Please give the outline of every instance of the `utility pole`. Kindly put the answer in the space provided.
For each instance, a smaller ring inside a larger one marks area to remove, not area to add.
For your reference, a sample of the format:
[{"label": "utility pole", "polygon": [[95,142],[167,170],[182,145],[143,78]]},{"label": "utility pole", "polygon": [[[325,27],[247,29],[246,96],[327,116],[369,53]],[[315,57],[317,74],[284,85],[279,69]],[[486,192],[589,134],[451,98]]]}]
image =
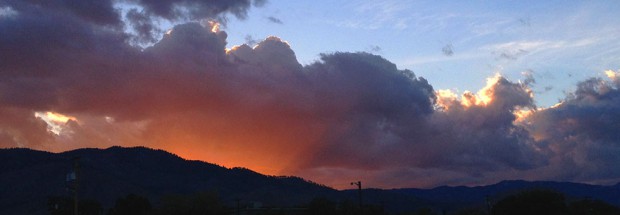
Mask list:
[{"label": "utility pole", "polygon": [[360,181],[356,181],[358,182],[351,182],[351,185],[357,185],[358,189],[358,203],[361,210],[362,206],[362,182]]}]

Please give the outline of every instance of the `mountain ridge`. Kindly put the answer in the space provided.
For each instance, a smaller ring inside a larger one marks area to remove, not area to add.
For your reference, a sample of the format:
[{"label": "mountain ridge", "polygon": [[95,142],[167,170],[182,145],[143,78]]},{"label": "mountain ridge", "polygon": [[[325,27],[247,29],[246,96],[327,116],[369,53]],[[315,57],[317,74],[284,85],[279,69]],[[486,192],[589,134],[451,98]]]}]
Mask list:
[{"label": "mountain ridge", "polygon": [[[67,196],[66,174],[73,170],[73,157],[79,157],[80,197],[88,199],[97,199],[105,207],[111,207],[116,199],[131,193],[147,197],[155,202],[161,197],[170,194],[188,194],[207,191],[216,192],[226,201],[235,198],[239,198],[255,201],[261,200],[268,205],[292,205],[302,202],[309,202],[312,196],[331,195],[338,192],[331,188],[293,177],[284,177],[266,176],[244,168],[227,168],[201,161],[189,161],[169,152],[141,147],[124,148],[120,147],[112,147],[105,149],[80,149],[59,153],[52,153],[28,149],[0,149],[0,208],[11,208],[18,207],[34,209],[38,206],[45,205],[48,196]],[[30,214],[42,214],[46,211],[36,210],[16,211]],[[288,196],[280,199],[267,196],[275,194]]]},{"label": "mountain ridge", "polygon": [[[267,206],[293,207],[306,205],[315,198],[325,198],[335,202],[357,202],[357,190],[338,190],[294,176],[268,176],[240,167],[228,168],[202,161],[188,160],[167,151],[142,147],[123,147],[115,146],[104,149],[88,148],[55,153],[23,148],[0,149],[0,214],[47,214],[46,207],[48,196],[68,196],[66,176],[73,168],[73,158],[79,157],[80,198],[97,200],[106,208],[111,208],[117,198],[130,194],[134,194],[146,197],[155,205],[162,196],[174,194],[190,194],[198,192],[216,192],[225,204],[231,205],[237,199],[249,202],[260,202]],[[367,188],[362,191],[365,204],[381,205],[388,211],[410,211],[423,207],[451,211],[469,207],[484,207],[487,202],[496,202],[504,197],[524,190],[539,189],[551,189],[566,194],[568,200],[589,198],[601,200],[620,207],[620,184],[606,186],[567,182],[507,180],[498,183],[484,186],[441,186],[429,189],[412,188],[384,189]]]}]

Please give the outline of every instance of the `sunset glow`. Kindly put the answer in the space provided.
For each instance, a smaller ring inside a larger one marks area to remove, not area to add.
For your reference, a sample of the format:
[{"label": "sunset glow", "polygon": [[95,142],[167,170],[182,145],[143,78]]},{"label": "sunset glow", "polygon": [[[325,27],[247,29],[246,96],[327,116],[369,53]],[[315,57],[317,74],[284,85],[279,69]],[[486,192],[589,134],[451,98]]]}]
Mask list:
[{"label": "sunset glow", "polygon": [[77,122],[76,118],[71,116],[63,115],[59,113],[49,112],[50,111],[46,112],[36,112],[34,113],[35,117],[39,118],[47,123],[49,131],[53,132],[54,134],[59,135],[62,130],[63,126],[65,126],[65,124],[71,120]]},{"label": "sunset glow", "polygon": [[242,167],[270,175],[292,175],[340,189],[351,188],[351,181],[363,181],[366,187],[431,187],[447,185],[482,185],[517,179],[583,182],[620,182],[620,172],[610,168],[619,162],[620,140],[620,52],[618,16],[620,5],[609,1],[523,1],[505,2],[363,1],[329,2],[271,0],[209,1],[185,0],[130,1],[126,0],[100,1],[84,0],[85,4],[71,4],[64,1],[6,1],[0,7],[0,148],[24,147],[54,152],[86,148],[131,147],[140,146],[168,151],[186,159],[199,160],[228,167]]},{"label": "sunset glow", "polygon": [[220,30],[220,23],[216,21],[212,20],[208,21],[208,23],[210,27],[211,32],[216,33]]},{"label": "sunset glow", "polygon": [[449,110],[450,107],[455,100],[456,102],[457,96],[454,92],[453,92],[450,90],[438,90],[434,93],[436,93],[437,99],[437,106],[444,110]]},{"label": "sunset glow", "polygon": [[524,122],[528,119],[527,118],[534,114],[534,111],[536,110],[526,109],[527,110],[521,109],[517,109],[519,110],[514,111],[514,116],[515,114],[516,118],[515,122],[519,123]]}]

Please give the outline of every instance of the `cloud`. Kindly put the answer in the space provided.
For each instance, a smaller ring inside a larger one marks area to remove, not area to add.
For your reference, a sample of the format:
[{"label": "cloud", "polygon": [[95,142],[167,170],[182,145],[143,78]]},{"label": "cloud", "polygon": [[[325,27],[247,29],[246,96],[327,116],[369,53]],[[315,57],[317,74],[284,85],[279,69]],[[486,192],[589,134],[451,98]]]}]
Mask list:
[{"label": "cloud", "polygon": [[526,40],[522,41],[514,41],[496,44],[488,45],[481,47],[482,50],[489,50],[497,59],[512,60],[517,60],[529,55],[542,54],[552,55],[553,53],[560,52],[565,52],[575,48],[587,46],[594,44],[597,40],[597,38],[585,38],[587,39],[571,40],[534,40],[530,41]]},{"label": "cloud", "polygon": [[215,1],[210,1],[208,2],[196,0],[176,0],[158,1],[136,0],[130,0],[127,2],[136,3],[144,7],[146,13],[161,17],[170,20],[175,20],[186,19],[195,20],[205,18],[212,18],[220,15],[224,13],[230,13],[239,18],[247,18],[247,10],[252,6],[259,6],[263,5],[265,1],[261,0],[252,1],[250,0]]},{"label": "cloud", "polygon": [[249,34],[244,37],[245,43],[246,44],[250,46],[254,46],[255,44],[259,42],[250,35]]},{"label": "cloud", "polygon": [[41,148],[53,140],[52,136],[48,130],[45,122],[37,119],[34,115],[31,110],[7,107],[4,106],[0,108],[0,147],[4,148],[17,147],[26,147]]},{"label": "cloud", "polygon": [[279,19],[275,17],[271,16],[267,17],[267,20],[273,23],[278,24],[283,24],[283,22]]},{"label": "cloud", "polygon": [[12,17],[16,15],[17,15],[17,11],[15,11],[12,7],[4,6],[5,7],[0,7],[0,17],[7,18]]},{"label": "cloud", "polygon": [[[531,139],[525,130],[513,124],[516,119],[514,111],[523,108],[533,108],[532,92],[525,85],[511,82],[500,76],[495,77],[489,80],[487,86],[475,95],[468,92],[464,93],[461,100],[454,100],[444,107],[444,111],[435,113],[434,123],[439,132],[443,133],[442,137],[434,141],[442,145],[436,150],[445,150],[446,155],[446,165],[458,168],[471,168],[470,172],[482,171],[486,168],[493,171],[509,169],[527,169],[536,167],[544,163],[544,159],[533,150],[532,145],[536,143]],[[437,164],[433,160],[430,164]]]},{"label": "cloud", "polygon": [[152,43],[157,41],[156,36],[157,33],[160,33],[153,22],[144,11],[139,11],[134,8],[129,11],[126,15],[127,20],[129,20],[130,24],[137,34],[135,38],[135,42],[140,43]]},{"label": "cloud", "polygon": [[368,52],[374,53],[381,52],[382,48],[380,46],[376,45],[373,45],[369,46],[368,50],[369,50]]},{"label": "cloud", "polygon": [[[55,151],[84,147],[132,146],[141,145],[168,150],[189,159],[199,159],[228,166],[244,166],[268,174],[296,174],[334,186],[347,186],[351,179],[362,179],[372,186],[390,187],[479,184],[510,178],[546,179],[584,181],[611,181],[620,178],[620,173],[607,167],[618,162],[617,121],[618,91],[617,72],[607,72],[611,80],[591,79],[579,84],[576,91],[558,105],[547,109],[536,109],[530,87],[534,80],[530,72],[524,82],[515,82],[498,75],[489,79],[486,87],[477,92],[456,93],[445,90],[436,90],[427,80],[397,66],[381,56],[363,52],[355,53],[339,52],[322,54],[319,60],[309,65],[301,65],[289,43],[275,36],[256,41],[254,46],[240,45],[227,50],[227,33],[214,27],[217,23],[197,20],[177,24],[159,39],[152,17],[175,20],[218,16],[229,13],[243,17],[251,5],[249,1],[218,2],[211,4],[194,3],[207,11],[179,10],[194,1],[152,1],[130,1],[145,10],[129,10],[124,20],[117,10],[92,12],[88,5],[67,5],[59,2],[33,3],[26,1],[9,1],[9,6],[15,13],[0,20],[0,147],[27,147]],[[48,125],[41,115],[50,112],[67,117]],[[126,33],[117,21],[136,29],[135,34]],[[132,45],[136,40],[154,43],[143,47]],[[98,4],[112,4],[104,0]]]},{"label": "cloud", "polygon": [[[136,37],[132,40],[137,44],[150,44],[156,41],[162,31],[157,24],[164,21],[175,23],[208,19],[215,19],[225,23],[229,14],[241,19],[246,19],[248,10],[253,6],[260,6],[264,4],[264,0],[233,0],[229,1],[217,0],[208,2],[196,0],[168,0],[158,1],[136,0],[124,0],[116,1],[108,0],[94,1],[90,0],[80,1],[19,1],[9,0],[6,6],[2,7],[2,16],[17,17],[25,19],[31,16],[41,16],[65,21],[67,25],[87,25],[98,30],[112,30],[124,37]],[[127,33],[122,33],[128,26]],[[123,20],[127,20],[127,25]]]},{"label": "cloud", "polygon": [[[540,144],[545,146],[553,156],[554,168],[550,170],[558,174],[565,174],[560,179],[565,180],[584,181],[617,180],[620,176],[620,172],[608,166],[619,161],[613,154],[620,152],[620,146],[617,141],[619,137],[617,132],[618,126],[616,122],[620,116],[618,115],[620,96],[619,86],[613,78],[611,82],[596,78],[592,78],[579,83],[576,91],[554,107],[538,111],[527,118],[529,122],[526,127]],[[570,167],[571,171],[565,172],[564,168]]]},{"label": "cloud", "polygon": [[453,48],[452,44],[448,44],[442,48],[442,53],[447,56],[452,56],[454,54],[453,49]]},{"label": "cloud", "polygon": [[354,17],[345,20],[335,21],[336,25],[349,28],[372,30],[379,29],[383,27],[387,27],[402,30],[407,28],[411,18],[400,18],[400,14],[404,13],[406,8],[412,7],[411,5],[406,3],[395,1],[383,1],[381,2],[372,2],[354,3],[348,6],[354,10]]}]

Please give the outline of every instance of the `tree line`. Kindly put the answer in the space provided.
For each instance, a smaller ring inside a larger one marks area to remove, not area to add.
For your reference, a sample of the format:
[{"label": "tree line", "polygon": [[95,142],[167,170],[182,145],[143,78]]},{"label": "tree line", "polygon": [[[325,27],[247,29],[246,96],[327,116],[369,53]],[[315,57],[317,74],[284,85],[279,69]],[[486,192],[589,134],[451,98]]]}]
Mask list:
[{"label": "tree line", "polygon": [[[282,214],[317,215],[342,215],[389,214],[382,206],[366,204],[360,208],[358,204],[350,201],[337,202],[326,198],[315,198],[306,205],[293,208],[258,208],[245,205],[241,206],[238,199],[236,205],[226,204],[213,192],[202,192],[189,195],[170,195],[162,197],[157,205],[153,205],[148,198],[133,194],[118,198],[113,207],[105,210],[98,201],[85,199],[79,202],[79,215],[202,215],[247,214],[278,215]],[[455,215],[539,215],[620,215],[620,208],[599,200],[589,199],[569,200],[561,193],[550,190],[529,190],[505,197],[484,207],[462,209],[458,211],[443,211],[427,207],[420,207],[415,211],[394,213],[404,215],[442,215],[446,214]],[[68,197],[48,197],[48,210],[51,215],[73,215],[73,200]]]}]

